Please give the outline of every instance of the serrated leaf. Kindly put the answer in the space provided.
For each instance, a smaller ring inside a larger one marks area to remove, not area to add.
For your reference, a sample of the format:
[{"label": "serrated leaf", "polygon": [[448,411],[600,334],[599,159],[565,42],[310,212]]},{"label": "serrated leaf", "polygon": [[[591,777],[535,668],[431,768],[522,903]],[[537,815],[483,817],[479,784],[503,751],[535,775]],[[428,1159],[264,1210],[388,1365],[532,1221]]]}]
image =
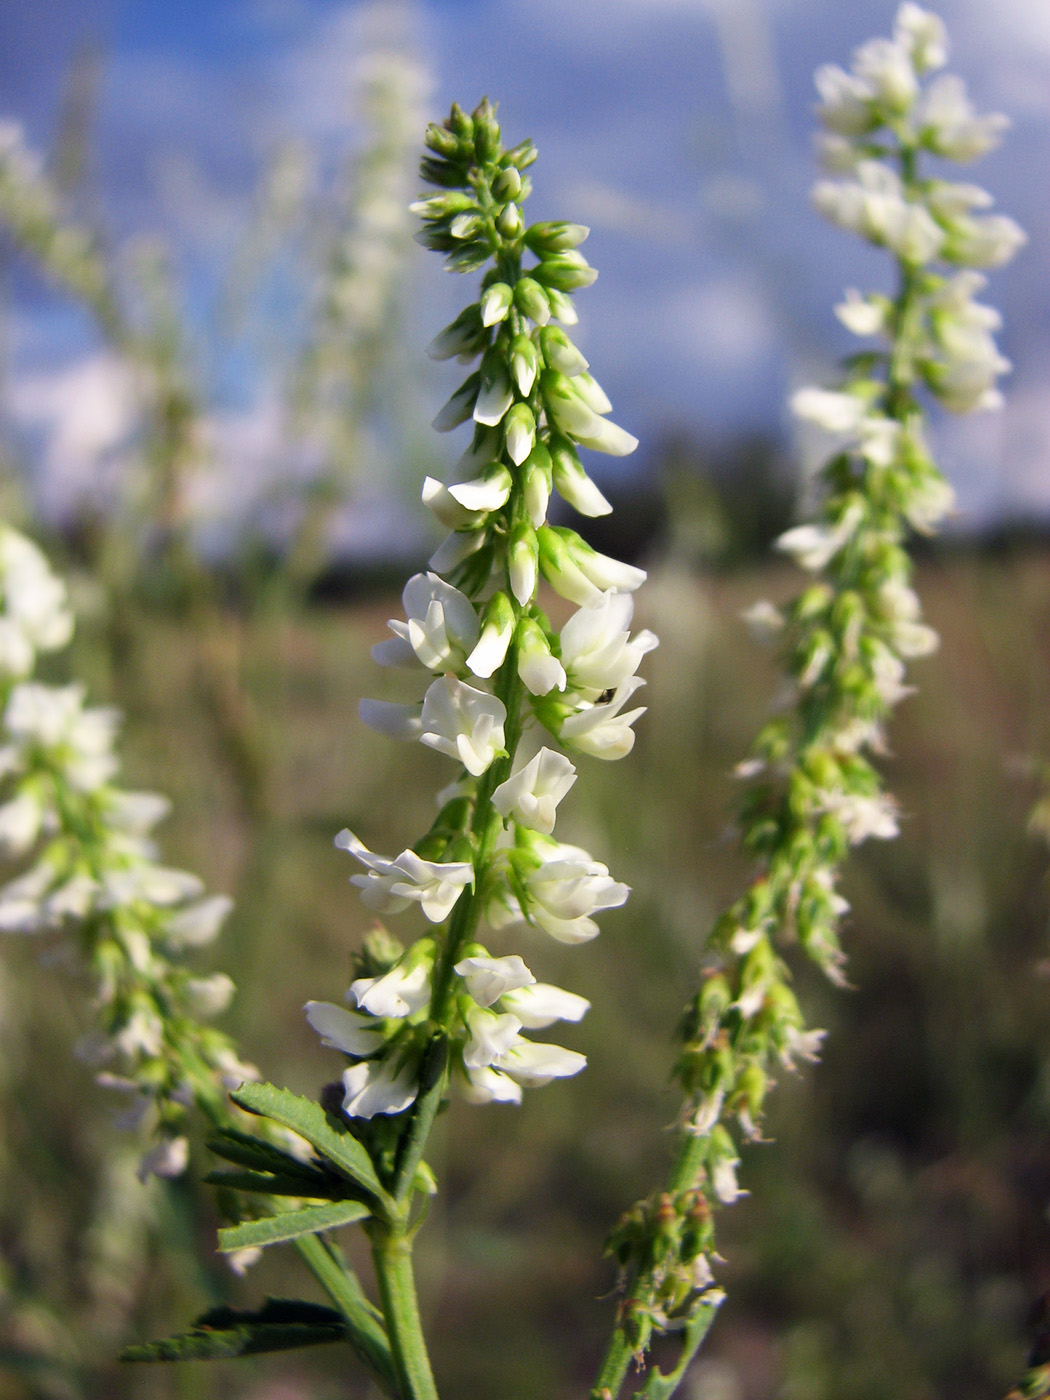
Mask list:
[{"label": "serrated leaf", "polygon": [[347,1340],[347,1330],[342,1316],[334,1310],[317,1304],[290,1300],[271,1299],[257,1312],[240,1312],[225,1307],[214,1309],[197,1319],[188,1332],[154,1343],[126,1348],[121,1354],[121,1360],[143,1362],[222,1359],[292,1349],[320,1343]]},{"label": "serrated leaf", "polygon": [[263,1247],[355,1222],[368,1217],[371,1213],[367,1205],[354,1201],[338,1201],[320,1205],[313,1205],[218,1230],[220,1252],[230,1252],[244,1248]]},{"label": "serrated leaf", "polygon": [[315,1102],[269,1084],[245,1084],[231,1096],[235,1102],[247,1111],[269,1118],[305,1138],[332,1166],[365,1189],[384,1210],[394,1210],[394,1204],[381,1182],[365,1148],[340,1121]]},{"label": "serrated leaf", "polygon": [[217,1170],[207,1174],[203,1179],[206,1184],[247,1192],[254,1192],[266,1195],[304,1197],[326,1200],[345,1200],[350,1193],[345,1179],[333,1176],[327,1177],[319,1173],[309,1183],[301,1176],[289,1177],[237,1170]]},{"label": "serrated leaf", "polygon": [[317,1169],[314,1165],[266,1141],[233,1129],[223,1129],[207,1141],[206,1146],[216,1155],[235,1164],[257,1170],[289,1175],[300,1173],[310,1174]]},{"label": "serrated leaf", "polygon": [[681,1349],[678,1362],[673,1371],[664,1375],[655,1365],[649,1369],[643,1389],[635,1392],[633,1400],[669,1400],[680,1383],[689,1365],[703,1341],[725,1297],[721,1289],[710,1289],[699,1299],[694,1311],[680,1334]]}]

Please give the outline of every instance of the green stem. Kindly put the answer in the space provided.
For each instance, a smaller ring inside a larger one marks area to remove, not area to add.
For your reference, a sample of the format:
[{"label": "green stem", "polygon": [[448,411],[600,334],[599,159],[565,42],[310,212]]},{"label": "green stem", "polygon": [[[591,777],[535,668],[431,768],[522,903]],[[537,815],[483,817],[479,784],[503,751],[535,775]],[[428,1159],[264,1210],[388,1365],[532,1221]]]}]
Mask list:
[{"label": "green stem", "polygon": [[412,1264],[412,1235],[376,1229],[373,1235],[373,1257],[382,1310],[385,1319],[402,1400],[439,1400],[429,1361],[420,1318]]},{"label": "green stem", "polygon": [[306,1235],[295,1240],[295,1246],[304,1262],[344,1318],[350,1343],[357,1354],[368,1366],[383,1391],[398,1400],[400,1390],[397,1373],[385,1331],[366,1298],[355,1276],[345,1268],[336,1249],[321,1235]]}]

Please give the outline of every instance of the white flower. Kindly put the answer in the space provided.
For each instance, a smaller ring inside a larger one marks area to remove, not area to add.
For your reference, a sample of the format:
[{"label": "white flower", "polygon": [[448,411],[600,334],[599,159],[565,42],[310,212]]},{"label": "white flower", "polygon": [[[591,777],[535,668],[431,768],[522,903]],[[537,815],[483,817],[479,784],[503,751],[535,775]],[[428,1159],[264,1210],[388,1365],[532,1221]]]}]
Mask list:
[{"label": "white flower", "polygon": [[844,137],[855,137],[868,131],[873,123],[870,89],[864,82],[835,65],[828,64],[817,68],[815,75],[815,82],[821,101],[818,111],[819,119],[829,131]]},{"label": "white flower", "polygon": [[851,436],[857,433],[868,410],[863,400],[852,394],[828,391],[813,387],[808,387],[797,391],[790,400],[790,407],[795,416],[814,423],[828,432],[839,435]]},{"label": "white flower", "polygon": [[790,529],[779,537],[775,543],[775,548],[792,556],[800,567],[809,572],[820,572],[851,538],[860,518],[862,511],[860,507],[846,509],[837,525],[805,524]]},{"label": "white flower", "polygon": [[977,116],[967,95],[962,79],[954,75],[945,75],[936,79],[927,89],[916,113],[916,120],[926,144],[938,154],[960,162],[969,162],[995,148],[1009,125],[1009,119],[1001,114],[991,114],[981,117]]},{"label": "white flower", "polygon": [[923,9],[909,0],[899,7],[894,24],[894,40],[908,50],[916,71],[921,73],[941,67],[947,62],[948,51],[946,30],[943,22],[937,15]]},{"label": "white flower", "polygon": [[481,1007],[488,1007],[500,998],[535,985],[535,978],[518,955],[495,958],[484,955],[467,957],[456,964],[454,970],[462,977],[473,1000]]},{"label": "white flower", "polygon": [[348,994],[362,1010],[375,1017],[400,1019],[414,1014],[428,1006],[431,997],[430,970],[425,962],[402,961],[379,977],[357,979],[352,983]]},{"label": "white flower", "polygon": [[545,1029],[557,1020],[579,1022],[591,1004],[583,997],[549,984],[533,983],[501,994],[503,1005],[519,1019],[524,1030]]},{"label": "white flower", "polygon": [[353,1056],[364,1057],[377,1053],[383,1042],[383,1032],[372,1017],[355,1012],[329,1002],[309,1001],[304,1008],[309,1025],[322,1037],[322,1044]]},{"label": "white flower", "polygon": [[835,307],[835,313],[846,328],[858,336],[871,336],[883,332],[886,328],[887,303],[884,298],[874,296],[864,297],[855,289],[851,288],[845,292],[845,301]]},{"label": "white flower", "polygon": [[151,1174],[168,1179],[175,1178],[185,1173],[189,1160],[189,1143],[185,1137],[164,1137],[144,1155],[137,1172],[139,1180],[144,1183]]},{"label": "white flower", "polygon": [[570,761],[561,754],[544,747],[532,759],[496,788],[492,795],[493,806],[506,819],[515,821],[520,826],[549,835],[554,829],[557,806],[576,781],[576,771]]},{"label": "white flower", "polygon": [[621,906],[627,899],[629,887],[612,879],[606,866],[594,860],[582,849],[552,842],[549,847],[537,847],[550,857],[538,868],[528,871],[523,881],[527,900],[526,912],[531,921],[560,942],[575,943],[586,941],[598,935],[598,926],[590,916],[602,910]]},{"label": "white flower", "polygon": [[494,1102],[507,1102],[520,1104],[523,1096],[521,1087],[508,1076],[491,1067],[467,1070],[467,1082],[463,1090],[465,1098],[472,1103],[479,1104]]},{"label": "white flower", "polygon": [[423,701],[421,742],[460,761],[472,776],[480,776],[503,749],[506,708],[498,698],[469,686],[447,675],[434,682],[429,688]]},{"label": "white flower", "polygon": [[979,218],[974,217],[960,218],[953,223],[944,256],[949,260],[972,267],[996,267],[1005,264],[1027,241],[1027,235],[1015,221],[1006,216],[993,215]]},{"label": "white flower", "polygon": [[173,950],[202,946],[214,940],[233,906],[233,901],[226,895],[214,895],[176,912],[164,925],[164,939]]},{"label": "white flower", "polygon": [[571,687],[588,699],[595,699],[606,690],[614,690],[634,675],[643,656],[659,644],[653,632],[644,629],[631,641],[629,626],[633,613],[633,599],[627,594],[608,592],[595,607],[579,609],[567,622],[560,633],[561,662]]},{"label": "white flower", "polygon": [[499,1062],[499,1069],[524,1087],[539,1087],[545,1085],[555,1078],[572,1077],[586,1067],[586,1056],[553,1044],[535,1043],[519,1038],[502,1057]]},{"label": "white flower", "polygon": [[486,531],[478,529],[452,531],[428,560],[430,568],[440,574],[449,572],[484,546],[486,542]]},{"label": "white flower", "polygon": [[560,727],[559,738],[569,747],[585,754],[606,760],[615,760],[626,756],[633,748],[635,737],[632,726],[645,711],[644,705],[621,714],[623,706],[645,682],[637,676],[632,676],[618,686],[608,702],[585,705],[564,719]]},{"label": "white flower", "polygon": [[0,807],[0,853],[9,858],[16,858],[26,853],[34,843],[39,835],[44,817],[44,812],[40,798],[35,791],[24,790]]},{"label": "white flower", "polygon": [[[407,581],[402,597],[407,621],[391,619],[388,625],[402,644],[407,644],[418,660],[431,671],[460,670],[478,638],[478,621],[474,607],[466,596],[433,573],[416,574]],[[385,658],[383,648],[392,645],[388,643],[373,649],[373,657],[382,663]]]},{"label": "white flower", "polygon": [[369,1119],[376,1115],[395,1114],[401,1112],[414,1102],[417,1092],[414,1068],[409,1062],[396,1071],[389,1059],[377,1062],[363,1061],[350,1067],[343,1072],[342,1080],[345,1091],[342,1106],[344,1112],[349,1116]]},{"label": "white flower", "polygon": [[598,517],[611,513],[612,506],[588,475],[573,454],[564,451],[553,453],[553,485],[565,501],[583,516]]},{"label": "white flower", "polygon": [[414,902],[419,902],[425,917],[431,922],[440,923],[446,918],[465,887],[473,882],[473,866],[468,862],[437,863],[424,860],[408,849],[392,860],[372,853],[346,828],[335,837],[335,846],[348,851],[367,868],[367,874],[351,876],[351,882],[362,889],[362,897],[366,904],[380,912],[400,912]]},{"label": "white flower", "polygon": [[231,978],[223,973],[217,973],[208,977],[188,979],[185,989],[188,1004],[197,1016],[205,1018],[220,1014],[228,1006],[235,992],[235,986]]},{"label": "white flower", "polygon": [[853,65],[856,76],[878,102],[898,113],[906,112],[918,94],[918,84],[907,48],[892,40],[877,38],[867,42],[857,49],[853,56]]},{"label": "white flower", "polygon": [[566,674],[561,662],[553,656],[543,631],[533,619],[526,618],[519,625],[517,639],[518,643],[517,658],[519,676],[531,694],[538,696],[548,695],[553,688],[563,692],[566,685]]},{"label": "white flower", "polygon": [[421,703],[408,704],[368,699],[359,701],[359,716],[365,725],[388,737],[403,741],[419,738],[422,730]]},{"label": "white flower", "polygon": [[517,1039],[521,1024],[517,1017],[508,1013],[501,1014],[477,1007],[469,1010],[465,1017],[471,1035],[463,1050],[463,1063],[468,1070],[485,1068],[497,1064]]},{"label": "white flower", "polygon": [[473,410],[473,416],[476,422],[489,426],[495,426],[501,422],[514,401],[513,389],[508,379],[500,372],[494,376],[491,382],[482,386]]},{"label": "white flower", "polygon": [[486,680],[502,665],[515,631],[516,620],[513,609],[505,593],[499,592],[491,599],[486,609],[479,639],[466,661],[468,669],[477,676]]},{"label": "white flower", "polygon": [[891,839],[900,833],[893,799],[886,794],[864,795],[841,792],[823,794],[823,807],[841,822],[851,845],[858,845],[868,838]]}]

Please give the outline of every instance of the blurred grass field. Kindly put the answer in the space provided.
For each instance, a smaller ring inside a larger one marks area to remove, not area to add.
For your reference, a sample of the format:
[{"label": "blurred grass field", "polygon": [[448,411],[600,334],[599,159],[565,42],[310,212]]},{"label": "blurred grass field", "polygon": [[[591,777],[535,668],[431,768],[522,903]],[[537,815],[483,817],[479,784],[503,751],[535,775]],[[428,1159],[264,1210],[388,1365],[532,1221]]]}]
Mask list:
[{"label": "blurred grass field", "polygon": [[[904,814],[900,839],[863,847],[846,873],[851,990],[840,994],[800,967],[799,980],[811,1021],[830,1030],[823,1064],[775,1093],[767,1129],[776,1142],[748,1149],[742,1175],[753,1195],[722,1215],[728,1301],[686,1391],[691,1400],[961,1400],[1002,1393],[1023,1366],[1027,1306],[1050,1282],[1050,977],[1044,847],[1025,830],[1035,793],[1018,760],[1050,753],[1050,552],[1033,546],[995,553],[946,552],[925,557],[917,583],[942,651],[914,668],[918,691],[895,716],[884,772]],[[448,1400],[503,1391],[522,1400],[567,1400],[588,1386],[613,1306],[614,1275],[600,1256],[603,1235],[619,1213],[658,1182],[676,1099],[667,1084],[672,1027],[699,971],[707,926],[748,874],[731,840],[732,770],[770,705],[775,672],[738,619],[749,602],[792,592],[797,577],[775,564],[703,577],[656,563],[636,616],[659,633],[634,754],[618,765],[587,761],[559,820],[559,836],[584,845],[634,888],[626,909],[605,914],[601,938],[581,949],[539,939],[523,953],[537,975],[588,995],[592,1013],[560,1037],[590,1057],[583,1076],[527,1096],[522,1109],[451,1107],[431,1158],[442,1187],[420,1241],[420,1273],[439,1383]],[[341,998],[368,914],[346,883],[352,868],[331,837],[348,824],[374,849],[392,853],[417,838],[451,769],[439,755],[379,739],[357,721],[358,698],[396,692],[367,654],[400,606],[396,595],[224,623],[220,639],[263,740],[269,811],[248,821],[195,676],[195,641],[176,617],[146,610],[131,615],[130,649],[116,659],[89,622],[64,666],[126,712],[124,780],[169,794],[175,811],[160,833],[165,858],[237,897],[237,908],[208,964],[230,971],[240,989],[228,1022],[266,1078],[312,1095],[343,1066],[305,1025],[303,1001]],[[276,1252],[239,1282],[216,1257],[207,1188],[135,1183],[132,1144],[114,1125],[114,1106],[71,1052],[91,1013],[70,971],[40,962],[36,945],[6,942],[0,1004],[0,1400],[321,1399],[366,1393],[349,1354],[338,1346],[256,1361],[133,1368],[112,1361],[121,1344],[176,1332],[213,1301],[312,1291],[291,1251]]]}]

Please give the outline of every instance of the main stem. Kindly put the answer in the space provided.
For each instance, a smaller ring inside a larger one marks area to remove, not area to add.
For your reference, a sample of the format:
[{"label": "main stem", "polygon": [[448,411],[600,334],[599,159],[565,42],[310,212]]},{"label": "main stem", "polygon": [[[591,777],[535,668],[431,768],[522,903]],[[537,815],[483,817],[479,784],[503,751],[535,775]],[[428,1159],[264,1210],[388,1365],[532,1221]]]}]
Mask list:
[{"label": "main stem", "polygon": [[419,1311],[412,1262],[412,1232],[388,1230],[373,1235],[373,1258],[380,1299],[399,1385],[401,1400],[439,1400],[426,1348]]}]

